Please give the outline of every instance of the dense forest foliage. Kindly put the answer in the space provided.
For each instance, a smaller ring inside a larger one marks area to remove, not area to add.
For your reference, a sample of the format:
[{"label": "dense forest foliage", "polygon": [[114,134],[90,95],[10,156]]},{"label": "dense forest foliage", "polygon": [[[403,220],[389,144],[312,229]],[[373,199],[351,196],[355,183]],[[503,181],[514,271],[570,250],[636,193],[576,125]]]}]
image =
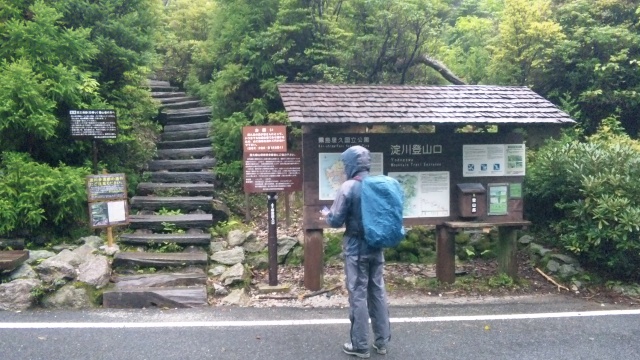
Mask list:
[{"label": "dense forest foliage", "polygon": [[[579,124],[578,129],[530,155],[528,182],[535,185],[535,206],[528,209],[534,221],[551,225],[560,236],[560,245],[577,253],[591,251],[606,243],[606,251],[623,250],[637,257],[639,213],[632,183],[638,162],[631,162],[637,148],[640,106],[640,6],[632,0],[155,0],[0,0],[0,229],[0,234],[46,226],[63,232],[82,219],[84,211],[83,175],[90,171],[91,143],[69,138],[68,109],[115,109],[118,115],[119,139],[99,142],[100,167],[112,172],[127,172],[131,189],[136,184],[141,168],[153,154],[157,125],[151,121],[157,110],[141,83],[154,73],[199,96],[213,107],[214,146],[219,165],[216,172],[227,186],[241,189],[241,128],[249,124],[289,124],[276,87],[281,82],[364,84],[479,84],[528,86],[569,113]],[[617,170],[632,169],[624,179],[603,176],[602,161],[614,161]],[[600,180],[567,181],[568,166],[593,171],[588,175]],[[610,209],[628,208],[622,221],[617,210],[602,215],[602,205]],[[605,193],[592,193],[594,184],[604,185]],[[596,151],[600,157],[579,158]],[[594,230],[613,226],[609,233]]]},{"label": "dense forest foliage", "polygon": [[2,154],[0,166],[0,235],[17,230],[39,230],[46,233],[67,233],[80,225],[85,230],[86,197],[83,177],[91,171],[92,145],[90,141],[71,139],[68,115],[70,109],[116,109],[119,135],[117,139],[97,142],[100,167],[112,172],[127,172],[132,187],[136,185],[139,170],[153,155],[157,126],[152,120],[157,110],[147,91],[140,86],[147,77],[156,59],[155,47],[162,13],[161,3],[153,0],[108,0],[99,2],[79,0],[44,1],[40,0],[0,0],[0,150]]},{"label": "dense forest foliage", "polygon": [[215,110],[217,156],[221,162],[220,173],[238,181],[240,170],[240,143],[238,128],[244,125],[287,122],[275,87],[278,82],[306,82],[392,84],[490,84],[527,86],[560,106],[578,120],[587,133],[594,133],[602,119],[615,115],[631,137],[636,137],[639,129],[637,115],[640,109],[640,9],[632,0],[359,0],[195,0],[171,0],[167,8],[169,35],[161,46],[173,79],[209,101]]}]

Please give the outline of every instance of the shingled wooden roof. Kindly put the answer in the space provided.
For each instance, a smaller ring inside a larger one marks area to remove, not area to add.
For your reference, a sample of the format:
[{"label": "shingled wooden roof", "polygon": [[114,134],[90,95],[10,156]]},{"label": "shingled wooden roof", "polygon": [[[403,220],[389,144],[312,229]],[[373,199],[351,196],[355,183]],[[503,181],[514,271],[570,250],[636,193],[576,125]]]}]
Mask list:
[{"label": "shingled wooden roof", "polygon": [[401,124],[449,123],[460,124],[555,124],[559,125],[576,123],[568,115],[553,104],[526,87],[506,86],[487,86],[465,85],[437,86],[367,85],[322,85],[300,84],[280,84],[278,88],[290,121],[295,124],[345,124],[349,123],[366,124],[394,123]]}]

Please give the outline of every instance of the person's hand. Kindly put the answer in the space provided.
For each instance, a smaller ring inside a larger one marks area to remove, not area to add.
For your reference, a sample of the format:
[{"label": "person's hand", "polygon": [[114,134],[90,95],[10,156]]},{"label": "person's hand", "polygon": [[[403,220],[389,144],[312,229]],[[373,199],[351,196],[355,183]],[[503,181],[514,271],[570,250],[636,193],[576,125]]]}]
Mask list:
[{"label": "person's hand", "polygon": [[320,209],[321,214],[326,217],[330,212],[330,210],[325,206],[321,211]]}]

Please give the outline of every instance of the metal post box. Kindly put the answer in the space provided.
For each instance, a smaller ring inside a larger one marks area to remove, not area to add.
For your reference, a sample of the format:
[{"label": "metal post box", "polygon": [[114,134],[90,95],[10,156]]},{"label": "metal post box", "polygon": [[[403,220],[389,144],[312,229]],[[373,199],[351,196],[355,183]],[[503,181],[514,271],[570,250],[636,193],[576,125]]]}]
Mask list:
[{"label": "metal post box", "polygon": [[460,183],[462,184],[457,184],[459,213],[461,218],[476,218],[486,215],[486,191],[483,185],[479,183]]}]

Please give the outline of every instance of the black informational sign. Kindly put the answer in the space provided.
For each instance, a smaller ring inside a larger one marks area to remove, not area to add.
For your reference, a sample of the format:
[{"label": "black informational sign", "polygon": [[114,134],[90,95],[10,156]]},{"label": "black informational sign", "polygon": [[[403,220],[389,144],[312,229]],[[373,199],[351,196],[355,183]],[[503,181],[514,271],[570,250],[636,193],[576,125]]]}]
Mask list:
[{"label": "black informational sign", "polygon": [[117,136],[117,127],[116,114],[114,110],[71,110],[69,111],[71,130],[71,136],[77,138],[100,139],[115,139]]}]

